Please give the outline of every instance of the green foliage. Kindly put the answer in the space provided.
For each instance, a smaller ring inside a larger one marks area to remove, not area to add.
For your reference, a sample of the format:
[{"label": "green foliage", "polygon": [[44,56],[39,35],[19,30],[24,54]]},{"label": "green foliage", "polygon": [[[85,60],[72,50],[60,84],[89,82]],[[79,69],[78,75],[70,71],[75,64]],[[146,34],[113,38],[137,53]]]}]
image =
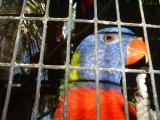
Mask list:
[{"label": "green foliage", "polygon": [[27,3],[26,9],[25,10],[26,14],[44,14],[45,10],[45,4],[44,0],[28,0]]},{"label": "green foliage", "polygon": [[22,4],[21,0],[0,0],[0,14],[20,14],[22,5],[21,2]]}]

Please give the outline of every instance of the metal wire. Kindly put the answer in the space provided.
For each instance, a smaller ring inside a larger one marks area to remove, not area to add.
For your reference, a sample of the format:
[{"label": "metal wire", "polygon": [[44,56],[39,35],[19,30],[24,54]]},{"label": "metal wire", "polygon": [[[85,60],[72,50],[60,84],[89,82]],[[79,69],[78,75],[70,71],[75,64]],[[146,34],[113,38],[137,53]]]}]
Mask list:
[{"label": "metal wire", "polygon": [[[126,80],[125,67],[124,62],[125,64],[123,57],[124,59],[123,51],[122,38],[121,27],[120,20],[121,22],[119,8],[119,4],[118,0],[115,0],[116,6],[117,20],[118,24],[119,22],[118,27],[118,32],[120,40],[120,51],[121,57],[122,71],[122,83],[124,88],[128,87],[126,85]],[[125,110],[126,120],[130,120],[129,119],[128,104],[127,93],[126,89],[123,89],[124,102],[124,106]]]},{"label": "metal wire", "polygon": [[31,119],[32,120],[36,120],[38,116],[39,101],[40,97],[40,93],[41,81],[42,72],[43,66],[42,68],[44,55],[45,45],[46,36],[47,28],[47,22],[48,22],[47,18],[49,15],[49,10],[50,0],[47,0],[45,15],[43,18],[43,27],[42,42],[40,56],[39,62],[38,65],[38,77],[36,87],[36,93],[34,107],[33,113]]},{"label": "metal wire", "polygon": [[73,21],[72,14],[72,6],[73,0],[69,0],[69,12],[68,25],[69,25],[68,29],[67,44],[66,60],[65,69],[65,87],[64,100],[65,98],[64,105],[64,120],[67,120],[67,116],[68,106],[68,93],[67,95],[68,91],[68,80],[69,70],[70,56],[70,51],[71,47],[70,49],[71,45],[70,47],[71,43],[71,25]]},{"label": "metal wire", "polygon": [[97,42],[98,38],[98,34],[97,36],[98,32],[97,33],[98,29],[98,24],[97,9],[97,0],[94,0],[94,22],[93,20],[94,24],[94,34],[95,44],[95,48],[94,53],[95,51],[96,64],[95,68],[96,72],[96,84],[95,82],[96,86],[96,104],[95,102],[96,106],[96,120],[100,120],[100,101],[99,86],[99,69],[98,60],[99,62],[98,57],[98,50],[97,52],[98,46]]},{"label": "metal wire", "polygon": [[[41,66],[45,69],[53,69],[55,70],[60,69],[64,70],[65,69],[65,65],[43,65]],[[15,63],[15,67],[26,68],[38,68],[38,64],[27,64],[19,63]],[[128,73],[150,73],[150,71],[148,71],[141,69],[143,70],[139,69],[133,69],[125,68],[125,72]],[[70,66],[69,65],[70,69],[85,70],[95,70],[95,67],[87,67],[77,66],[79,67],[75,66]],[[98,70],[99,71],[110,71],[108,72],[121,71],[122,73],[122,70],[117,68],[103,68],[99,67]],[[12,65],[9,63],[0,63],[0,66],[3,67],[9,67]],[[153,70],[153,73],[156,74],[160,74],[160,70]]]},{"label": "metal wire", "polygon": [[14,72],[15,63],[17,54],[18,46],[20,38],[21,28],[23,20],[24,13],[27,0],[24,0],[23,2],[22,9],[20,17],[20,21],[18,27],[17,35],[16,37],[15,46],[14,50],[13,55],[10,66],[10,72],[8,84],[7,91],[6,95],[5,102],[3,110],[2,117],[1,119],[4,120],[6,120],[6,117],[9,103],[11,91],[12,83]]},{"label": "metal wire", "polygon": [[3,0],[0,0],[0,8],[2,6]]},{"label": "metal wire", "polygon": [[[42,69],[61,69],[65,70],[65,93],[64,114],[64,120],[68,119],[67,118],[68,104],[68,93],[67,95],[68,87],[68,78],[69,70],[73,69],[84,70],[95,70],[96,72],[96,83],[95,81],[96,87],[96,120],[100,120],[100,110],[99,105],[100,107],[99,92],[99,81],[98,77],[99,75],[99,71],[121,71],[122,73],[123,86],[123,90],[125,101],[125,108],[126,120],[129,120],[128,105],[127,96],[127,92],[125,88],[127,88],[126,83],[126,77],[125,73],[149,73],[151,77],[152,88],[153,92],[154,104],[156,109],[157,115],[158,120],[160,119],[159,112],[159,108],[157,95],[155,81],[154,74],[160,74],[160,70],[155,70],[153,69],[152,60],[150,54],[148,38],[147,33],[147,28],[153,28],[160,29],[160,25],[150,24],[146,24],[143,9],[142,2],[143,1],[139,0],[139,6],[141,15],[142,23],[132,23],[122,22],[120,18],[119,4],[119,0],[115,0],[116,5],[117,21],[113,22],[114,21],[110,21],[98,20],[97,15],[97,0],[94,0],[94,19],[92,20],[80,19],[73,19],[72,16],[72,4],[73,0],[69,0],[69,16],[66,18],[57,18],[49,17],[49,8],[50,0],[47,0],[46,11],[44,17],[28,17],[24,16],[24,14],[26,3],[27,0],[23,0],[22,10],[20,16],[0,16],[0,20],[19,20],[18,30],[15,43],[15,47],[11,63],[0,63],[0,67],[10,67],[10,72],[5,101],[1,120],[6,120],[6,117],[9,103],[12,85],[12,82],[14,74],[14,70],[16,67],[29,68],[38,68],[38,78],[36,86],[36,92],[35,103],[32,118],[33,120],[37,119],[37,115],[38,111],[40,94]],[[129,69],[125,68],[124,63],[123,56],[122,43],[120,42],[120,49],[122,65],[122,69],[108,68],[100,68],[97,63],[98,63],[98,57],[97,48],[98,50],[97,40],[95,43],[95,47],[96,67],[81,67],[70,66],[70,54],[71,32],[71,26],[72,22],[83,23],[93,23],[94,25],[94,33],[96,41],[97,39],[98,24],[109,25],[118,25],[119,32],[119,36],[121,39],[121,30],[120,32],[121,26],[143,27],[144,36],[148,50],[149,58],[149,71],[142,70],[138,69]],[[34,20],[43,21],[43,28],[42,43],[40,55],[40,59],[38,64],[28,64],[16,63],[16,59],[18,48],[19,39],[21,31],[21,28],[23,20],[36,21]],[[43,63],[45,44],[46,35],[47,31],[47,22],[50,21],[55,21],[68,22],[69,27],[68,30],[67,46],[66,59],[66,64],[64,65],[44,65]],[[160,0],[159,0],[159,4],[160,4]]]},{"label": "metal wire", "polygon": [[[98,22],[97,20],[98,24],[111,25],[116,25],[120,24],[126,26],[139,27],[143,27],[143,24],[141,23],[129,23],[120,21],[119,24],[116,20],[116,22],[110,21],[98,20]],[[54,18],[47,16],[49,17],[46,17],[48,21],[56,21],[67,22],[68,20],[68,18]],[[18,16],[0,16],[0,19],[5,20],[3,19],[10,20],[19,20],[20,18],[20,16],[16,17]],[[93,23],[94,21],[95,20],[80,19],[73,19],[73,22],[82,23]],[[36,21],[34,20],[41,21],[45,18],[41,17],[25,17],[24,15],[23,19],[25,20]],[[146,22],[146,27],[149,28],[160,28],[160,25],[148,24]]]},{"label": "metal wire", "polygon": [[147,49],[149,61],[149,68],[151,80],[152,89],[153,93],[153,98],[156,111],[158,120],[160,119],[160,116],[158,116],[159,114],[159,108],[157,94],[155,82],[155,79],[153,71],[153,67],[152,63],[151,54],[149,48],[149,44],[147,32],[146,24],[143,10],[142,2],[143,1],[139,0],[139,5],[141,16],[143,27],[143,31],[146,44],[148,49]]}]

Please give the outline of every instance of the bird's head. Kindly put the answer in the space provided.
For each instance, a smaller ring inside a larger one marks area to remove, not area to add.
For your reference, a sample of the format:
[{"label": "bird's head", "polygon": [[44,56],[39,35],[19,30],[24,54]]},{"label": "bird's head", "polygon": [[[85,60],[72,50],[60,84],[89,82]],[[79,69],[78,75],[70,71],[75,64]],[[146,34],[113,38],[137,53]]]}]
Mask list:
[{"label": "bird's head", "polygon": [[[99,31],[98,32],[97,46],[97,50],[95,50],[95,41],[94,34],[90,35],[83,40],[78,47],[73,56],[71,61],[71,65],[76,66],[89,67],[93,67],[97,66],[100,68],[116,68],[120,69],[122,68],[122,64],[120,44],[120,40],[122,41],[122,48],[124,64],[127,65],[134,64],[145,56],[147,62],[147,53],[146,46],[142,38],[140,37],[135,36],[133,32],[130,30],[126,28],[121,28],[121,35],[122,33],[121,40],[119,37],[118,32],[118,28],[116,27],[109,27],[111,28],[106,28]],[[70,79],[72,80],[76,80],[80,79],[85,80],[95,80],[96,76],[96,74],[94,70],[71,70],[70,75]],[[100,72],[99,70],[99,80],[106,81],[113,83],[120,84],[121,74],[123,74],[119,71],[105,71],[101,70]],[[96,57],[96,51],[97,53],[97,60]]]}]

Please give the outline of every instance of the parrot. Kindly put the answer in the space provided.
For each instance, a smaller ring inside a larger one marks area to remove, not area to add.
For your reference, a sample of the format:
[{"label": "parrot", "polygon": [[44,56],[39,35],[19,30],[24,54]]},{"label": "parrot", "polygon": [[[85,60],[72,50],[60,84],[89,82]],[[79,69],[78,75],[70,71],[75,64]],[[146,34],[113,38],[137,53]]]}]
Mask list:
[{"label": "parrot", "polygon": [[[142,37],[136,36],[134,32],[128,28],[124,27],[121,27],[120,32],[118,27],[108,27],[97,31],[97,39],[95,39],[94,33],[90,35],[83,39],[76,49],[72,56],[70,64],[71,66],[86,67],[92,67],[94,68],[98,66],[98,68],[109,68],[122,69],[122,58],[126,65],[131,65],[139,61],[145,57],[146,62],[148,61],[146,45]],[[68,77],[67,102],[68,109],[67,112],[67,120],[96,120],[96,87],[95,83],[97,72],[93,69],[70,69]],[[122,71],[98,70],[99,90],[99,100],[100,120],[125,120],[124,99],[123,94],[121,90],[120,82],[122,77]],[[53,114],[53,120],[64,120],[64,101],[65,103],[64,93],[62,92],[59,98],[59,100],[56,106],[55,112]],[[136,120],[136,109],[135,105],[129,102],[128,104],[129,116],[131,120]],[[120,41],[122,46],[123,58],[121,56]],[[64,82],[60,87],[61,90],[64,91],[63,86],[64,88]],[[119,31],[121,34],[121,40],[119,37]]]}]

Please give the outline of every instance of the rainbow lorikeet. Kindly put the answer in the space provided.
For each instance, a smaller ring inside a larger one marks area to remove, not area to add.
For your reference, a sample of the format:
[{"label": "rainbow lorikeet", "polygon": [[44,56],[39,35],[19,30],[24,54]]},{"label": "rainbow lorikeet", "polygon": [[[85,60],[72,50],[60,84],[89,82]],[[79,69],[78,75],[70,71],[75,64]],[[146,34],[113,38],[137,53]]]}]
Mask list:
[{"label": "rainbow lorikeet", "polygon": [[[94,33],[85,38],[80,44],[75,51],[71,60],[71,66],[93,67],[97,66],[100,68],[118,68],[118,69],[122,68],[121,60],[120,47],[119,43],[120,40],[118,34],[118,27],[109,27],[98,31],[98,35],[97,46],[98,44],[97,53],[98,63],[96,63],[95,42]],[[81,70],[75,69],[71,69],[69,74],[68,95],[68,103],[67,120],[96,120],[96,89],[95,85],[96,73],[94,70],[82,69]],[[100,111],[100,120],[125,120],[124,104],[124,100],[123,96],[121,92],[120,81],[123,74],[119,71],[109,71],[99,70],[99,81]],[[141,37],[135,36],[133,32],[126,28],[121,28],[123,52],[125,64],[128,65],[135,63],[145,56],[147,57],[146,47]],[[54,114],[53,117],[54,120],[63,120],[64,102],[64,97],[65,96],[61,95]],[[130,104],[129,105],[129,112],[131,120],[135,120],[136,118],[135,106]]]}]

